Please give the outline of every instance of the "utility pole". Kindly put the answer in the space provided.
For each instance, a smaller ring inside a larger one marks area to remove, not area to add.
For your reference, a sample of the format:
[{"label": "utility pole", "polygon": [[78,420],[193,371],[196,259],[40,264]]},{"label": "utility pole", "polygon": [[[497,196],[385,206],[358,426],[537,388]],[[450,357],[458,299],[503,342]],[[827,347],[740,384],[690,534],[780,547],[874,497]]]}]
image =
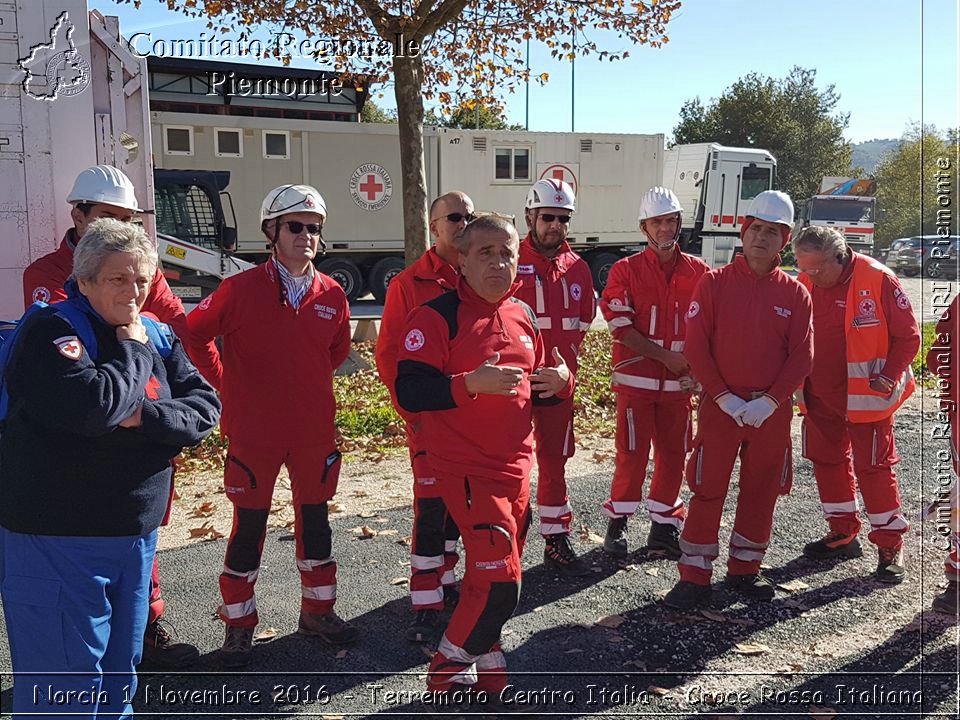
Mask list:
[{"label": "utility pole", "polygon": [[530,95],[529,91],[530,87],[529,84],[530,62],[530,39],[527,37],[526,44],[526,68],[527,74],[526,81],[525,120],[525,129],[529,131],[529,105]]},{"label": "utility pole", "polygon": [[575,132],[575,67],[576,45],[576,25],[574,24],[572,31],[572,42],[571,65],[571,132]]}]

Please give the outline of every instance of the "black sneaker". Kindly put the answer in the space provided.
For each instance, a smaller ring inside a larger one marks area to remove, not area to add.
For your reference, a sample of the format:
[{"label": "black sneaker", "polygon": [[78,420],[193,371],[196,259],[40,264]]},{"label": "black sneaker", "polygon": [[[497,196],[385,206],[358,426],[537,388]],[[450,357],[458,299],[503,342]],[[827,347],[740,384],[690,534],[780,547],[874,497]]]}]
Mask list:
[{"label": "black sneaker", "polygon": [[565,534],[557,534],[545,537],[544,562],[547,567],[552,567],[571,577],[582,577],[590,574],[590,570],[581,558],[577,556],[571,545],[569,536]]},{"label": "black sneaker", "polygon": [[627,555],[627,541],[626,537],[627,517],[609,518],[603,546],[605,552],[616,557],[623,557]]},{"label": "black sneaker", "polygon": [[844,559],[858,558],[862,556],[862,548],[856,535],[848,535],[841,533],[828,533],[824,538],[804,545],[803,556],[815,560]]},{"label": "black sneaker", "polygon": [[145,632],[141,663],[155,668],[175,670],[188,667],[197,662],[200,656],[199,650],[195,646],[185,643],[175,642],[159,619],[148,625]]},{"label": "black sneaker", "polygon": [[957,617],[958,613],[958,595],[960,595],[960,582],[954,581],[950,581],[944,592],[937,596],[932,603],[932,609],[937,612]]},{"label": "black sneaker", "polygon": [[649,549],[663,553],[669,558],[678,561],[682,554],[679,544],[680,530],[672,524],[652,522],[648,536],[647,545]]},{"label": "black sneaker", "polygon": [[671,589],[663,599],[663,603],[669,607],[686,612],[690,611],[707,602],[713,593],[710,585],[700,585],[689,581],[681,580]]},{"label": "black sneaker", "polygon": [[902,548],[878,548],[879,559],[877,569],[875,575],[876,580],[888,584],[898,584],[902,582],[905,576]]},{"label": "black sneaker", "polygon": [[442,627],[440,615],[440,611],[427,609],[418,611],[415,616],[413,621],[406,632],[406,636],[409,641],[420,644],[427,644],[436,645],[439,640],[440,634]]},{"label": "black sneaker", "polygon": [[769,580],[761,574],[739,575],[733,575],[728,573],[725,578],[724,583],[725,587],[745,596],[761,600],[772,600],[775,596],[775,585]]},{"label": "black sneaker", "polygon": [[460,590],[458,586],[452,584],[443,586],[444,604],[445,609],[450,610],[455,609],[459,602],[460,598]]}]

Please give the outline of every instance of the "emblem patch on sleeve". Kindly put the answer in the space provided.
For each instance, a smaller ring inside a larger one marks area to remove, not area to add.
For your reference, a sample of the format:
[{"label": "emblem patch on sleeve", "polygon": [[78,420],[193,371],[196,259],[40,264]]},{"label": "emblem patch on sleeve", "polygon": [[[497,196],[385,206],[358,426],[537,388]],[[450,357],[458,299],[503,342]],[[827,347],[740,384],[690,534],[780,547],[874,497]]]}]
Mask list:
[{"label": "emblem patch on sleeve", "polygon": [[83,353],[83,346],[77,336],[64,336],[53,341],[61,355],[71,360],[79,360]]},{"label": "emblem patch on sleeve", "polygon": [[700,311],[700,306],[698,302],[692,301],[689,306],[686,318],[691,319],[695,317]]},{"label": "emblem patch on sleeve", "polygon": [[415,352],[421,349],[425,343],[425,339],[423,333],[418,329],[411,329],[408,333],[404,341],[404,347],[411,352]]},{"label": "emblem patch on sleeve", "polygon": [[32,298],[33,302],[49,302],[51,295],[49,289],[44,286],[39,286],[34,289],[32,294]]}]

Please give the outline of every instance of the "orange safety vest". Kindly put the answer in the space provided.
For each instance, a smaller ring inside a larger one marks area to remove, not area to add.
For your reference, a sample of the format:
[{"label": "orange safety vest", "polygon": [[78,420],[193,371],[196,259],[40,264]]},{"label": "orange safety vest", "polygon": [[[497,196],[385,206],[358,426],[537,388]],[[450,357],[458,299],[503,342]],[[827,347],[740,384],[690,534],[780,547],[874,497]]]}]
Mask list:
[{"label": "orange safety vest", "polygon": [[[891,395],[885,396],[869,388],[871,376],[879,375],[885,364],[889,343],[888,323],[881,306],[882,274],[892,272],[874,259],[855,253],[853,271],[846,298],[845,332],[847,367],[847,421],[854,423],[875,422],[890,417],[917,388],[910,365],[897,379]],[[813,294],[812,283],[806,273],[800,273],[798,280]],[[807,414],[802,389],[799,400],[800,414]]]}]

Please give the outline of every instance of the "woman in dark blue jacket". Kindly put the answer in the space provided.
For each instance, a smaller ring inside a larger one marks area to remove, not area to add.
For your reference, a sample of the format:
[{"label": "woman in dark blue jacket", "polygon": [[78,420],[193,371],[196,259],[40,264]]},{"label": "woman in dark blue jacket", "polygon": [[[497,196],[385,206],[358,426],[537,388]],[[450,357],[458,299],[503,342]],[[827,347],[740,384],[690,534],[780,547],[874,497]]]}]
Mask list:
[{"label": "woman in dark blue jacket", "polygon": [[75,253],[73,279],[67,284],[70,308],[55,305],[29,314],[17,332],[5,376],[9,407],[0,438],[0,588],[16,681],[14,691],[14,713],[106,715],[130,717],[147,616],[149,579],[159,527],[168,503],[171,485],[171,459],[185,447],[199,443],[217,424],[221,407],[215,393],[191,364],[178,339],[139,314],[158,263],[156,250],[140,227],[108,219],[92,223]]}]

